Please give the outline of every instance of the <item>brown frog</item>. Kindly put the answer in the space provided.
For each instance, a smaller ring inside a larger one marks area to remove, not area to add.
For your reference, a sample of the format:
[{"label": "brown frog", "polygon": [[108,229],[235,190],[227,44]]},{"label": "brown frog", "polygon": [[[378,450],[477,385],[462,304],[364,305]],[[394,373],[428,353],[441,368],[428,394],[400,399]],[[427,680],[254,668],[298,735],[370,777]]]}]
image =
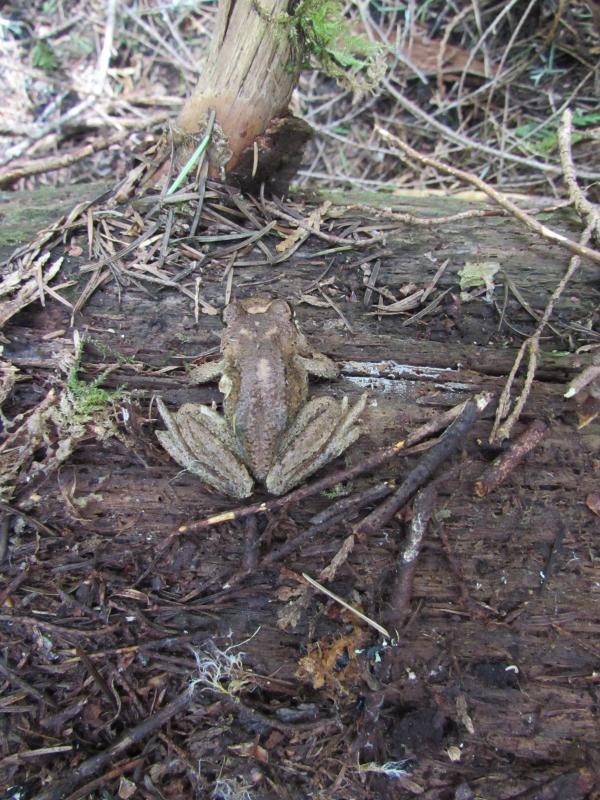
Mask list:
[{"label": "brown frog", "polygon": [[346,396],[340,401],[327,397],[308,399],[308,374],[332,379],[339,373],[335,363],[326,356],[313,350],[295,325],[289,305],[283,300],[258,296],[230,303],[225,310],[223,318],[226,325],[222,335],[222,359],[191,369],[191,382],[200,383],[220,378],[219,387],[224,396],[224,416],[202,404],[184,404],[173,415],[159,398],[158,408],[167,430],[156,432],[160,442],[174,460],[221,492],[240,498],[249,496],[253,491],[254,478],[264,484],[270,493],[279,495],[284,493],[343,452],[360,434],[358,419],[366,404],[366,393],[350,408]]}]

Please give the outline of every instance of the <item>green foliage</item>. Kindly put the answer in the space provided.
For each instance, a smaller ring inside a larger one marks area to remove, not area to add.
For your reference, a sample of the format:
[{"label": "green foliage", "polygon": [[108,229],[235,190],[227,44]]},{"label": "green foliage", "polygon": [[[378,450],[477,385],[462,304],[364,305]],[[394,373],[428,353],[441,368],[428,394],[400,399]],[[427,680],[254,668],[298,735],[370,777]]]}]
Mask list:
[{"label": "green foliage", "polygon": [[70,368],[67,379],[67,390],[70,403],[72,416],[80,422],[84,422],[96,416],[102,412],[106,412],[108,406],[121,398],[123,394],[122,390],[108,390],[99,387],[106,377],[106,373],[103,373],[90,382],[81,381],[78,376],[80,369],[83,346],[80,346],[74,363]]},{"label": "green foliage", "polygon": [[330,489],[322,491],[321,495],[331,500],[333,500],[347,496],[353,491],[354,483],[350,481],[351,482],[343,482],[337,484]]},{"label": "green foliage", "polygon": [[89,56],[94,50],[94,42],[89,38],[78,35],[72,35],[69,40],[70,48],[75,54],[77,56]]},{"label": "green foliage", "polygon": [[[292,15],[284,14],[275,21],[286,28],[294,53],[294,68],[304,69],[312,66],[312,60],[328,75],[333,78],[344,88],[356,91],[372,91],[376,89],[385,71],[384,48],[353,33],[351,26],[344,15],[344,3],[339,0],[300,0]],[[266,16],[258,0],[253,0],[259,14]]]},{"label": "green foliage", "polygon": [[124,355],[100,340],[96,339],[91,339],[91,341],[94,346],[103,357],[104,360],[109,359],[114,359],[118,364],[127,365],[138,363],[134,355]]},{"label": "green foliage", "polygon": [[[531,122],[515,128],[514,132],[520,140],[520,146],[523,151],[542,156],[547,156],[558,148],[558,122],[540,127],[539,123]],[[573,128],[583,128],[600,124],[600,112],[584,113],[577,112],[573,113],[572,122]],[[583,134],[574,130],[572,136],[572,144],[576,144],[584,138]]]},{"label": "green foliage", "polygon": [[59,66],[59,62],[51,46],[46,41],[38,40],[32,50],[32,63],[34,67],[39,68],[47,72],[52,72],[57,70]]}]

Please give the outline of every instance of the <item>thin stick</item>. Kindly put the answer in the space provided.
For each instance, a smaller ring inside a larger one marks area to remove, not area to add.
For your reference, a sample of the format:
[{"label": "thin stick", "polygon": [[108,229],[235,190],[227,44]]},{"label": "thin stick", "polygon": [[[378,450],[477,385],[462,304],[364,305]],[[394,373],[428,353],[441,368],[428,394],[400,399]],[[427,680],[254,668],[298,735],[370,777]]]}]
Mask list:
[{"label": "thin stick", "polygon": [[387,629],[364,614],[352,606],[340,597],[309,576],[305,573],[302,573],[302,577],[311,585],[319,591],[325,594],[334,600],[356,616],[374,628],[385,637],[389,640],[391,637]]},{"label": "thin stick", "polygon": [[57,708],[57,705],[49,697],[29,683],[23,678],[6,666],[0,660],[0,673],[11,683],[19,687],[28,695],[34,697],[39,701],[46,704],[52,708]]},{"label": "thin stick", "polygon": [[[550,164],[516,155],[508,151],[502,151],[467,137],[440,122],[406,97],[401,93],[397,91],[390,81],[384,79],[383,83],[385,87],[403,107],[416,117],[421,119],[443,134],[444,138],[455,142],[465,148],[484,152],[498,159],[503,159],[526,166],[538,171],[557,175],[561,174],[561,168],[557,165]],[[594,180],[598,179],[599,173],[581,169],[579,171],[580,176]],[[378,152],[377,148],[346,140],[355,146],[364,149],[373,149]],[[344,137],[332,133],[326,130],[322,130],[325,134],[344,141]],[[385,131],[391,139],[396,139],[392,135]],[[380,133],[383,129],[376,127]],[[430,166],[436,166],[433,162]],[[316,128],[321,132],[321,128]]]},{"label": "thin stick", "polygon": [[540,444],[548,431],[546,424],[540,420],[534,420],[517,440],[513,442],[510,448],[496,459],[483,473],[474,485],[475,494],[479,497],[483,497],[505,482],[509,476],[528,453]]},{"label": "thin stick", "polygon": [[387,141],[391,141],[395,144],[405,153],[417,162],[433,168],[457,178],[476,187],[522,222],[530,229],[544,238],[554,242],[580,256],[586,257],[595,262],[600,264],[600,252],[572,240],[540,223],[528,213],[524,211],[509,199],[472,173],[453,167],[436,159],[422,154],[411,147],[400,139],[381,127],[377,127],[376,131]]},{"label": "thin stick", "polygon": [[597,242],[600,242],[600,215],[596,207],[587,199],[578,185],[571,152],[572,128],[572,113],[567,107],[563,114],[558,134],[559,148],[564,180],[568,190],[570,199],[576,211],[588,225],[592,225],[594,229],[594,236]]},{"label": "thin stick", "polygon": [[84,798],[88,798],[95,789],[105,787],[108,782],[128,772],[131,772],[144,763],[145,757],[138,757],[116,766],[101,776],[86,784],[68,796],[65,800],[84,800]]},{"label": "thin stick", "polygon": [[358,534],[370,534],[384,526],[402,507],[408,500],[449,456],[453,452],[463,444],[465,435],[491,400],[491,396],[487,394],[482,394],[467,402],[461,414],[444,433],[437,444],[422,457],[415,468],[409,474],[398,489],[392,495],[354,527],[354,532]]},{"label": "thin stick", "polygon": [[385,617],[387,622],[397,631],[401,629],[408,615],[416,566],[428,524],[432,514],[437,494],[436,486],[431,484],[418,492],[413,503],[413,516],[410,526],[407,540],[399,559],[397,572],[390,598],[389,608]]},{"label": "thin stick", "polygon": [[[537,359],[541,335],[553,311],[555,306],[571,278],[578,268],[581,262],[579,256],[573,256],[570,260],[568,268],[565,274],[549,299],[541,319],[534,334],[522,344],[501,395],[496,413],[494,424],[489,440],[491,444],[508,438],[525,405],[530,393],[537,366]],[[525,383],[512,411],[503,424],[499,424],[508,411],[510,400],[510,392],[521,361],[527,349],[529,349],[529,360]],[[586,243],[590,239],[594,226],[593,220],[582,234],[581,241]]]},{"label": "thin stick", "polygon": [[[107,137],[97,138],[91,143],[57,156],[45,157],[24,162],[12,166],[12,168],[0,171],[0,188],[8,187],[21,178],[49,172],[68,167],[89,156],[123,142],[130,136],[133,130],[129,129]],[[147,120],[137,129],[144,129],[158,122],[163,122],[166,118],[164,114],[149,121]]]},{"label": "thin stick", "polygon": [[[110,764],[119,756],[130,748],[158,730],[174,716],[186,710],[190,705],[194,695],[193,687],[188,687],[174,700],[152,716],[144,720],[129,730],[107,749],[84,761],[77,767],[71,769],[69,777],[57,782],[36,796],[36,800],[63,800],[66,794],[71,792],[85,780],[91,777]],[[195,713],[201,715],[203,710],[199,709]]]}]

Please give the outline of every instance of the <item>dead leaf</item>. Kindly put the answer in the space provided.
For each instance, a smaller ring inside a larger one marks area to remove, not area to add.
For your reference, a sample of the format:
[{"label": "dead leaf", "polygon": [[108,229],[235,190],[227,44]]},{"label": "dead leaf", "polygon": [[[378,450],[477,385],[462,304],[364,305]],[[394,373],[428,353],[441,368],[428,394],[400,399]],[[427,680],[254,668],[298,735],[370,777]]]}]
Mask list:
[{"label": "dead leaf", "polygon": [[475,730],[472,720],[468,712],[466,698],[464,694],[459,694],[456,699],[456,707],[458,719],[466,729],[469,734],[474,734]]},{"label": "dead leaf", "polygon": [[315,307],[322,308],[328,308],[331,306],[327,302],[319,298],[315,297],[311,295],[303,294],[299,299],[298,303],[304,303]]},{"label": "dead leaf", "polygon": [[128,800],[135,794],[137,790],[137,786],[135,783],[124,776],[121,776],[120,782],[119,784],[118,795],[121,800]]},{"label": "dead leaf", "polygon": [[344,541],[341,547],[336,554],[327,567],[320,572],[318,577],[320,582],[324,583],[332,581],[341,565],[345,563],[353,549],[355,542],[355,538],[353,534],[350,534]]},{"label": "dead leaf", "polygon": [[82,255],[84,249],[80,245],[73,242],[69,247],[67,252],[69,256],[74,257],[78,257]]},{"label": "dead leaf", "polygon": [[[396,28],[391,26],[389,35],[383,34],[383,40],[390,48],[390,52],[394,52],[398,48],[401,55],[421,71],[426,74],[437,74],[440,52],[442,56],[442,76],[444,80],[455,80],[457,75],[467,70],[467,74],[485,77],[492,77],[495,73],[495,68],[491,69],[492,75],[488,75],[484,62],[479,59],[472,59],[470,52],[466,49],[447,43],[443,46],[443,38],[430,38],[424,27],[413,24],[409,36],[400,42],[396,41]],[[353,27],[358,34],[368,38],[366,29],[362,22],[358,21]]]},{"label": "dead leaf", "polygon": [[302,680],[309,680],[315,690],[326,686],[336,694],[349,694],[351,687],[355,687],[362,683],[362,666],[359,661],[357,651],[361,649],[371,636],[366,629],[356,627],[350,635],[334,639],[323,639],[308,646],[308,653],[300,661],[296,675]]},{"label": "dead leaf", "polygon": [[287,251],[299,241],[308,237],[312,231],[320,231],[321,223],[323,217],[331,206],[331,201],[326,201],[311,212],[307,219],[303,220],[305,226],[299,226],[288,235],[283,241],[276,245],[276,250],[281,253]]},{"label": "dead leaf", "polygon": [[586,504],[591,511],[598,516],[600,516],[600,492],[591,492],[586,498]]}]

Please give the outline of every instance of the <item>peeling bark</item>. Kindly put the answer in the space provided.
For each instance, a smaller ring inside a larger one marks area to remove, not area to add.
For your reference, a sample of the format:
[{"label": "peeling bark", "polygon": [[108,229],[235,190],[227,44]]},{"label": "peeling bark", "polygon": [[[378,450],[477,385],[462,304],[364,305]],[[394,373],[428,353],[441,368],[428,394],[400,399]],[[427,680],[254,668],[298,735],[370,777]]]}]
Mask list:
[{"label": "peeling bark", "polygon": [[259,5],[247,0],[226,0],[220,4],[213,43],[197,86],[180,113],[177,123],[182,139],[179,149],[187,153],[186,143],[190,135],[202,134],[210,111],[215,110],[217,131],[222,132],[222,143],[211,148],[210,157],[213,171],[224,168],[228,173],[237,165],[243,152],[253,147],[254,140],[265,132],[274,118],[285,118],[292,93],[297,82],[299,70],[285,22],[279,22],[288,11],[289,0],[262,0]]}]

